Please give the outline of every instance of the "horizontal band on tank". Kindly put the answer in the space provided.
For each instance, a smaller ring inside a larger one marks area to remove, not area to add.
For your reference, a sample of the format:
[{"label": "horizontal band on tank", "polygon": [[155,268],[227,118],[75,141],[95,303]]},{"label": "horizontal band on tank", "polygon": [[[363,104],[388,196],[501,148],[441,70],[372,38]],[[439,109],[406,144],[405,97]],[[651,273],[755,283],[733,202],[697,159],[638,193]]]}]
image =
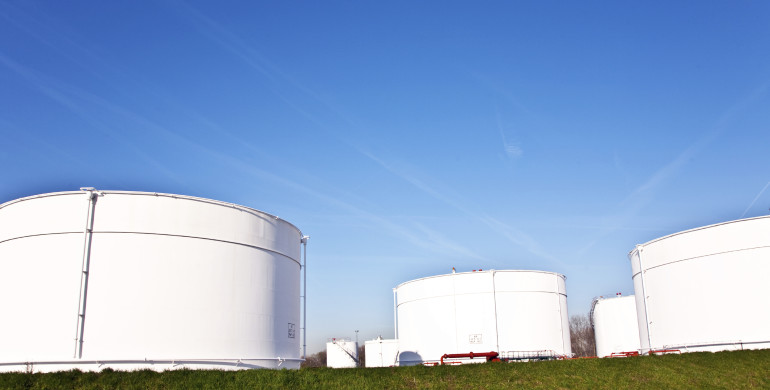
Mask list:
[{"label": "horizontal band on tank", "polygon": [[187,238],[203,240],[236,245],[247,247],[264,251],[276,254],[287,258],[293,261],[298,264],[302,264],[298,261],[285,254],[269,249],[257,246],[236,242],[218,239],[192,236],[158,233],[134,232],[106,231],[103,232],[99,231],[92,232],[96,235],[101,234],[125,234],[148,235],[153,235],[169,237]]},{"label": "horizontal band on tank", "polygon": [[[454,294],[436,295],[432,295],[428,297],[414,299],[398,303],[398,306],[409,303],[416,302],[424,300],[429,300],[437,298],[450,297],[485,294],[492,294],[494,291],[488,291],[484,292],[460,293]],[[518,294],[523,293],[553,294],[560,295],[567,297],[567,294],[553,291],[509,291],[495,290],[494,293],[497,294],[510,293],[514,293]]]},{"label": "horizontal band on tank", "polygon": [[55,235],[59,235],[76,234],[83,235],[84,231],[80,231],[55,232],[53,232],[36,234],[32,234],[15,237],[7,238],[9,239],[0,240],[0,243],[3,243],[25,238],[40,237]]},{"label": "horizontal band on tank", "polygon": [[[101,190],[94,190],[93,192],[101,194],[113,194],[139,196],[166,197],[176,199],[181,199],[216,205],[229,208],[234,208],[251,214],[255,216],[267,216],[285,223],[297,230],[301,235],[301,230],[291,223],[275,215],[259,210],[245,206],[211,199],[183,195],[162,193],[133,191]],[[76,195],[83,194],[85,191],[64,191],[35,195],[16,199],[0,204],[0,209],[13,204],[25,201],[48,197],[68,195]]]},{"label": "horizontal band on tank", "polygon": [[73,360],[51,361],[6,362],[0,362],[0,371],[11,366],[17,366],[23,370],[31,366],[34,370],[34,366],[72,366],[72,368],[78,368],[78,366],[96,366],[98,367],[112,365],[137,365],[141,366],[168,365],[172,367],[186,365],[226,366],[236,368],[265,368],[254,363],[259,362],[278,362],[279,364],[283,362],[302,362],[306,359],[298,358],[288,358],[274,357],[272,358],[225,359],[155,359],[95,360]]},{"label": "horizontal band on tank", "polygon": [[[748,251],[760,249],[769,249],[770,246],[759,246],[757,247],[737,249],[733,250],[725,251],[698,256],[672,261],[662,264],[643,269],[642,271],[650,270],[662,267],[673,264],[694,260],[731,253],[736,253],[744,251]],[[632,278],[640,274],[641,271],[632,275]]]},{"label": "horizontal band on tank", "polygon": [[[243,246],[276,254],[289,259],[301,266],[300,262],[285,254],[276,251],[261,247],[231,241],[202,237],[170,234],[158,233],[137,232],[119,231],[94,231],[92,232],[95,236],[99,234],[129,234],[144,235],[159,236],[172,237],[196,239]],[[41,237],[53,235],[80,234],[79,235],[84,234],[82,230],[78,232],[61,232],[37,234],[16,237],[0,241],[0,243],[9,242],[15,240],[34,237]]]},{"label": "horizontal band on tank", "polygon": [[41,194],[24,197],[8,201],[4,203],[0,204],[0,209],[4,208],[13,204],[20,203],[26,201],[48,197],[67,195],[78,194],[82,194],[85,192],[79,191],[65,191],[61,192],[57,192]]},{"label": "horizontal band on tank", "polygon": [[447,274],[437,275],[420,278],[401,283],[394,288],[394,291],[398,289],[402,286],[407,284],[424,280],[429,279],[446,277],[450,277],[454,275],[473,275],[487,273],[540,273],[554,275],[566,280],[566,276],[555,272],[534,270],[501,270],[489,269],[491,270],[477,271],[459,272]]},{"label": "horizontal band on tank", "polygon": [[677,349],[700,348],[712,347],[733,346],[751,345],[762,344],[767,344],[770,348],[770,340],[766,340],[762,341],[737,341],[721,342],[699,343],[690,344],[674,345],[665,345],[661,348],[670,349]]}]

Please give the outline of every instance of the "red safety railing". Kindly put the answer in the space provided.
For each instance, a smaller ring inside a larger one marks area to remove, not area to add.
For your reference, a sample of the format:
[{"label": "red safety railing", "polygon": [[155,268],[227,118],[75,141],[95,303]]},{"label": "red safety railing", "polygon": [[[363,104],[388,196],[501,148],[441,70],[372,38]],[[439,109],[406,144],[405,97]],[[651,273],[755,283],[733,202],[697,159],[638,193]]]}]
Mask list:
[{"label": "red safety railing", "polygon": [[611,353],[610,357],[627,357],[638,356],[641,354],[637,351],[629,351],[625,352],[615,352]]},{"label": "red safety railing", "polygon": [[596,356],[592,356],[574,357],[569,357],[565,355],[566,356],[559,356],[558,355],[557,360],[567,360],[586,359],[590,359],[599,358]]},{"label": "red safety railing", "polygon": [[[445,354],[441,357],[440,364],[449,364],[449,362],[445,363],[444,359],[468,358],[473,359],[477,357],[485,357],[487,362],[494,361],[499,361],[499,353],[493,351],[491,352],[475,352],[451,354]],[[457,363],[451,362],[453,364]]]},{"label": "red safety railing", "polygon": [[653,354],[667,354],[672,353],[681,354],[681,351],[678,349],[660,349],[658,350],[652,350],[648,353]]}]

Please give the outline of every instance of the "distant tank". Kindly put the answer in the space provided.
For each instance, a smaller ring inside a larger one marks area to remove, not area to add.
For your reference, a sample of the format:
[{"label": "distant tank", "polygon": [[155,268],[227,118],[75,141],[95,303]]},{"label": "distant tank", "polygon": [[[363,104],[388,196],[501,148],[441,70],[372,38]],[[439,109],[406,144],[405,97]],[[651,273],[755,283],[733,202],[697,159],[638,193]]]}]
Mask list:
[{"label": "distant tank", "polygon": [[403,283],[394,289],[396,320],[396,336],[399,345],[398,364],[405,365],[438,362],[444,354],[459,354],[473,352],[499,352],[501,359],[547,359],[571,355],[565,276],[556,273],[539,271],[507,270],[480,271],[455,273],[418,279]]},{"label": "distant tank", "polygon": [[332,338],[327,343],[327,367],[336,368],[353,368],[358,366],[359,359],[358,354],[358,343],[347,339],[342,339]]}]

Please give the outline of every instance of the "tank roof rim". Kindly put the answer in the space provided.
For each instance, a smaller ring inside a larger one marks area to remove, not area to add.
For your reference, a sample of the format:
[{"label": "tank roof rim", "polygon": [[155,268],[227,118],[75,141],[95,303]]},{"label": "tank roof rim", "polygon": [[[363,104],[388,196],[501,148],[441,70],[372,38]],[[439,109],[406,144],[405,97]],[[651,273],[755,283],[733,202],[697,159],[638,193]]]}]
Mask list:
[{"label": "tank roof rim", "polygon": [[394,291],[398,289],[402,286],[407,284],[424,280],[428,279],[446,277],[454,275],[466,275],[484,273],[497,273],[501,272],[514,273],[540,273],[551,274],[566,280],[566,276],[560,273],[550,271],[534,270],[502,270],[488,269],[490,270],[476,271],[471,271],[451,273],[446,274],[434,275],[415,279],[400,283],[393,289]]},{"label": "tank roof rim", "polygon": [[[297,226],[290,222],[273,214],[257,209],[242,205],[208,198],[185,195],[166,193],[139,191],[109,190],[100,190],[96,189],[94,192],[105,194],[111,194],[139,196],[151,196],[190,200],[226,207],[242,209],[261,214],[283,222],[289,225],[302,235],[301,231]],[[70,195],[83,194],[85,191],[60,191],[33,195],[15,199],[0,204],[0,210],[13,204],[36,199],[48,197]]]},{"label": "tank roof rim", "polygon": [[765,216],[760,216],[727,221],[720,222],[708,225],[693,228],[673,233],[660,237],[651,240],[641,244],[637,244],[632,250],[628,252],[628,258],[630,259],[633,254],[638,252],[640,247],[642,248],[651,244],[676,236],[700,230],[703,230],[736,223],[749,221],[756,220],[766,219],[770,219],[770,215],[763,215]]}]

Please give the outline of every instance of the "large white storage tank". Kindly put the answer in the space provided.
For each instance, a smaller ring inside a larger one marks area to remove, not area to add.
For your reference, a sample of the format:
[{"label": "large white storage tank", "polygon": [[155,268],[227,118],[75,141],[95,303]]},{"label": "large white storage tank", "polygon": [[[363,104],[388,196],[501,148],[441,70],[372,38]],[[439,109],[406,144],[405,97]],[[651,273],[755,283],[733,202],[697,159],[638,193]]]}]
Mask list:
[{"label": "large white storage tank", "polygon": [[179,368],[241,369],[246,368],[298,368],[300,363],[300,231],[290,223],[258,210],[218,201],[178,195],[85,189],[85,191],[51,193],[19,199],[0,205],[0,311],[4,314],[0,326],[0,371],[32,370],[43,372],[76,368],[81,370],[150,368],[157,370]]},{"label": "large white storage tank", "polygon": [[399,341],[398,364],[405,365],[439,361],[444,354],[479,352],[499,352],[502,358],[519,358],[526,357],[541,358],[571,355],[565,277],[557,273],[538,271],[504,270],[490,270],[486,271],[455,273],[424,278],[402,283],[394,289],[396,312],[396,337]]},{"label": "large white storage tank", "polygon": [[347,339],[335,339],[328,340],[327,345],[327,367],[334,368],[354,368],[358,366],[358,343]]},{"label": "large white storage tank", "polygon": [[399,348],[398,340],[392,339],[382,339],[380,336],[378,339],[365,341],[364,349],[365,353],[365,363],[366,367],[389,367],[397,365],[397,360]]},{"label": "large white storage tank", "polygon": [[601,357],[610,356],[614,353],[639,352],[640,346],[635,296],[631,295],[611,298],[598,298],[593,301],[591,312],[591,322],[594,331],[596,351],[596,356]]},{"label": "large white storage tank", "polygon": [[678,349],[682,351],[717,351],[721,350],[770,348],[770,297],[766,286],[770,272],[770,216],[765,216],[722,223],[680,232],[639,245],[630,254],[642,352],[665,349]]}]

